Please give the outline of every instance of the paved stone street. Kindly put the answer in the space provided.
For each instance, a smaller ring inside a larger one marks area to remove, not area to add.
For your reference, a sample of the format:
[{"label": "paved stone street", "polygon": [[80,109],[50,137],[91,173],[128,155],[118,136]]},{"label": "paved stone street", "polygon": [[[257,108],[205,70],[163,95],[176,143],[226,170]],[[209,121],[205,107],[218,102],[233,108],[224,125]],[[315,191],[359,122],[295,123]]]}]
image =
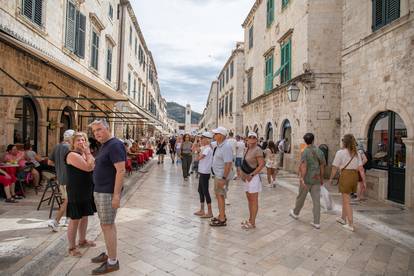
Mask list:
[{"label": "paved stone street", "polygon": [[[345,231],[336,223],[334,214],[322,213],[321,231],[310,227],[311,215],[310,201],[307,202],[298,222],[288,217],[288,211],[293,204],[296,194],[289,189],[279,186],[275,189],[264,188],[260,198],[260,207],[256,230],[247,231],[240,228],[240,221],[248,216],[247,205],[241,183],[232,182],[229,196],[231,205],[227,207],[228,227],[212,229],[208,224],[208,220],[202,220],[192,214],[198,207],[197,180],[194,176],[188,183],[182,180],[180,167],[169,163],[167,159],[165,164],[151,167],[145,178],[141,178],[137,189],[120,211],[117,218],[119,238],[119,255],[121,270],[112,275],[284,275],[414,275],[414,247],[402,245],[362,225],[357,218],[355,233]],[[51,274],[61,275],[69,271],[69,275],[87,275],[96,265],[89,263],[90,258],[104,250],[103,236],[99,235],[96,248],[88,249],[80,260],[67,257]],[[285,182],[290,177],[282,176],[280,181]]]}]

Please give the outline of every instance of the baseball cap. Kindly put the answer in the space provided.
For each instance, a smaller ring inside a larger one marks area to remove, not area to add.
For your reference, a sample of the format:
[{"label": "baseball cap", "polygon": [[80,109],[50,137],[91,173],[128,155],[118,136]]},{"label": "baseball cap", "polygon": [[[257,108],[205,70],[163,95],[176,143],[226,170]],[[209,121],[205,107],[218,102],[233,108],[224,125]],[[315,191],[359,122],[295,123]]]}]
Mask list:
[{"label": "baseball cap", "polygon": [[63,135],[63,139],[66,141],[70,139],[74,135],[75,131],[71,129],[69,129],[65,131]]},{"label": "baseball cap", "polygon": [[252,132],[249,132],[247,137],[251,137],[252,136],[256,138],[257,138],[257,134],[256,133],[251,131]]},{"label": "baseball cap", "polygon": [[220,134],[224,136],[227,136],[227,132],[226,128],[219,126],[221,127],[215,128],[217,129],[212,130],[213,134]]},{"label": "baseball cap", "polygon": [[213,134],[209,132],[203,132],[201,136],[204,137],[211,139],[213,138]]}]

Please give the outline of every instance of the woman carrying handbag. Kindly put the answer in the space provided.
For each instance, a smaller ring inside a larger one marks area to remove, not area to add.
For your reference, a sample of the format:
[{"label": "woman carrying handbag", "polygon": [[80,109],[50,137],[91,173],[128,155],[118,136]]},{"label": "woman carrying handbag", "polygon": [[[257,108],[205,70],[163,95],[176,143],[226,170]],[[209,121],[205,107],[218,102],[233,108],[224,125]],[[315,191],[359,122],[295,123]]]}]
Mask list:
[{"label": "woman carrying handbag", "polygon": [[332,166],[332,170],[329,182],[330,186],[332,184],[332,180],[336,174],[338,170],[340,170],[339,183],[339,191],[342,195],[342,215],[335,220],[342,225],[346,229],[354,232],[353,217],[353,213],[350,201],[350,194],[356,192],[357,190],[359,175],[362,179],[362,184],[366,187],[365,174],[362,161],[360,156],[357,152],[356,144],[357,145],[355,137],[351,134],[346,134],[342,139],[343,148],[336,153]]}]

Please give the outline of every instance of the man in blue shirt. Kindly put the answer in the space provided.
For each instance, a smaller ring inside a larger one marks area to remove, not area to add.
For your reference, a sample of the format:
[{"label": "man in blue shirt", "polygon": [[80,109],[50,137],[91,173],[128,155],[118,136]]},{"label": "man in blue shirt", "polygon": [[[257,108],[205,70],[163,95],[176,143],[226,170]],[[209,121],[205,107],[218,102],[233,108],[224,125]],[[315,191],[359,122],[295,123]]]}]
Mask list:
[{"label": "man in blue shirt", "polygon": [[101,266],[92,271],[93,276],[107,273],[114,271],[119,270],[119,262],[117,259],[117,238],[115,220],[117,210],[120,206],[121,195],[123,180],[125,173],[125,162],[127,158],[125,147],[121,141],[116,138],[111,136],[108,123],[104,120],[98,120],[93,122],[90,126],[95,137],[102,145],[95,159],[95,166],[93,174],[94,188],[94,197],[107,250],[107,254],[104,252],[90,260],[94,263],[102,263]]}]

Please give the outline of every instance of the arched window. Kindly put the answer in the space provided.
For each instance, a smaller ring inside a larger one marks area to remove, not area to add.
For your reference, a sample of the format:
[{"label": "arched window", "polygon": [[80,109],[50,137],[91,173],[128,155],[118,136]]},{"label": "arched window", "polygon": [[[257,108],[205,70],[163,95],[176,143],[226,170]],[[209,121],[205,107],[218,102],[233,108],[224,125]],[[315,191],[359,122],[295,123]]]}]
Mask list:
[{"label": "arched window", "polygon": [[17,120],[14,125],[14,144],[21,144],[30,143],[35,151],[37,150],[37,132],[38,118],[35,104],[31,99],[27,98],[22,98],[18,103],[16,107],[15,116]]},{"label": "arched window", "polygon": [[396,113],[392,111],[386,111],[378,114],[371,123],[368,139],[368,153],[372,156],[371,166],[378,169],[388,170],[388,199],[399,203],[404,204],[405,200],[405,178],[406,156],[406,148],[402,138],[407,138],[407,129],[401,117]]},{"label": "arched window", "polygon": [[67,106],[67,107],[64,108],[62,112],[61,117],[60,124],[61,122],[60,133],[60,141],[62,141],[64,132],[69,129],[73,129],[74,123],[74,116],[72,108],[71,108]]},{"label": "arched window", "polygon": [[249,127],[246,127],[245,132],[245,137],[247,137],[249,132]]},{"label": "arched window", "polygon": [[404,168],[406,159],[405,152],[405,146],[401,138],[407,138],[407,129],[401,117],[397,113],[390,111],[382,112],[377,115],[372,122],[370,127],[368,141],[368,150],[372,157],[372,166],[381,169],[388,169],[389,166]]},{"label": "arched window", "polygon": [[266,141],[273,140],[273,128],[271,123],[269,122],[266,127]]},{"label": "arched window", "polygon": [[285,147],[285,151],[286,153],[290,153],[292,140],[291,133],[292,135],[292,130],[290,122],[286,119],[283,123],[282,125],[281,134],[281,139],[285,139],[285,144],[284,142]]}]

